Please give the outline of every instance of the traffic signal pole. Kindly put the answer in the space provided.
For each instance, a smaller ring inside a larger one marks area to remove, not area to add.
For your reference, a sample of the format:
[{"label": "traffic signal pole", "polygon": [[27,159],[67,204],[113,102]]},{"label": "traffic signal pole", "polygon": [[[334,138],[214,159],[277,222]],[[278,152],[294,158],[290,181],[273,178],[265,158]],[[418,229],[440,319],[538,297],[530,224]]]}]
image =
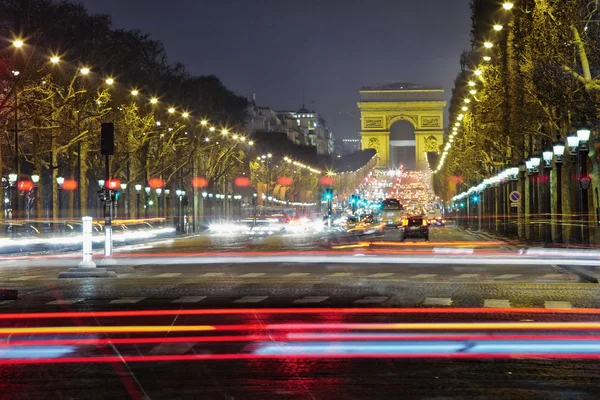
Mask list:
[{"label": "traffic signal pole", "polygon": [[[112,229],[112,208],[111,210],[112,200],[111,189],[109,189],[107,185],[109,184],[105,185],[104,204],[104,226],[105,236],[104,257],[112,257],[113,252]],[[105,156],[105,182],[109,183],[110,179],[110,157],[107,153]]]}]

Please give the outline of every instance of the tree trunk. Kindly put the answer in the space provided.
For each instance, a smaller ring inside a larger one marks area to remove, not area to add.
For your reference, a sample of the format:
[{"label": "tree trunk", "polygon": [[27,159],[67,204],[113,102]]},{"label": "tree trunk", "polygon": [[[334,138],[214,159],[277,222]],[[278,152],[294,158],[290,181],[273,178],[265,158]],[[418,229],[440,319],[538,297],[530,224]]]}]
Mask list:
[{"label": "tree trunk", "polygon": [[[51,143],[51,176],[52,198],[52,218],[56,223],[60,217],[59,212],[59,196],[57,183],[58,171],[58,154],[56,148],[56,138],[53,132],[52,134]],[[54,224],[54,228],[57,226]]]}]

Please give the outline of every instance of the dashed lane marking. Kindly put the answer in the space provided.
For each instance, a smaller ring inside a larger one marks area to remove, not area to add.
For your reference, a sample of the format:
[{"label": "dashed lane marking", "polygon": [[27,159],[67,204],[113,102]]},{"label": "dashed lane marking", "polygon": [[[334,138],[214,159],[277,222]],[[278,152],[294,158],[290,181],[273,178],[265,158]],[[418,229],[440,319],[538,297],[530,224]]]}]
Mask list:
[{"label": "dashed lane marking", "polygon": [[125,298],[115,299],[110,301],[110,304],[134,304],[146,298],[144,297],[123,297]]},{"label": "dashed lane marking", "polygon": [[328,296],[307,296],[301,299],[297,299],[292,302],[295,304],[317,303],[318,303],[328,299],[330,297]]},{"label": "dashed lane marking", "polygon": [[126,277],[132,275],[131,273],[124,273],[126,274],[121,274],[117,275],[117,277],[122,278],[122,277]]},{"label": "dashed lane marking", "polygon": [[572,308],[572,306],[570,302],[562,301],[545,301],[544,304],[545,308],[550,309],[568,309]]},{"label": "dashed lane marking", "polygon": [[339,273],[334,273],[327,276],[331,277],[343,277],[352,275],[352,273],[346,272],[337,272]]},{"label": "dashed lane marking", "polygon": [[376,304],[381,303],[389,299],[389,297],[383,296],[372,296],[368,297],[365,297],[361,299],[354,301],[354,304]]},{"label": "dashed lane marking", "polygon": [[394,275],[394,273],[376,273],[374,274],[366,276],[369,278],[379,278],[388,277]]},{"label": "dashed lane marking", "polygon": [[30,280],[40,278],[43,276],[22,276],[20,277],[9,279],[11,281],[21,281]]},{"label": "dashed lane marking", "polygon": [[181,275],[181,273],[165,273],[161,274],[153,276],[155,278],[166,278],[175,277]]},{"label": "dashed lane marking", "polygon": [[225,274],[221,272],[206,272],[208,273],[201,274],[198,276],[205,277],[215,277],[222,276]]},{"label": "dashed lane marking", "polygon": [[284,275],[284,277],[301,277],[310,275],[310,273],[291,273]]},{"label": "dashed lane marking", "polygon": [[234,301],[234,303],[257,303],[262,301],[269,297],[267,296],[245,296],[241,298]]},{"label": "dashed lane marking", "polygon": [[0,305],[8,304],[13,302],[16,300],[2,300],[4,301],[0,301]]},{"label": "dashed lane marking", "polygon": [[454,278],[467,279],[479,277],[480,274],[462,274],[457,276]]},{"label": "dashed lane marking", "polygon": [[484,307],[489,308],[511,308],[511,306],[509,300],[505,299],[485,299],[484,302]]},{"label": "dashed lane marking", "polygon": [[523,274],[503,274],[505,275],[501,275],[493,277],[492,279],[510,279],[518,277],[522,275]]},{"label": "dashed lane marking", "polygon": [[73,304],[82,300],[83,299],[77,298],[79,299],[61,299],[52,301],[45,303],[48,305],[66,305]]},{"label": "dashed lane marking", "polygon": [[249,278],[258,277],[266,275],[266,273],[248,273],[246,274],[240,275],[239,278]]},{"label": "dashed lane marking", "polygon": [[418,274],[410,277],[411,279],[415,279],[430,278],[435,277],[439,274]]},{"label": "dashed lane marking", "polygon": [[453,303],[451,298],[429,298],[429,297],[425,299],[424,304],[427,305],[436,305],[449,306]]},{"label": "dashed lane marking", "polygon": [[172,301],[171,303],[195,303],[203,300],[207,298],[207,296],[183,296],[180,298]]}]

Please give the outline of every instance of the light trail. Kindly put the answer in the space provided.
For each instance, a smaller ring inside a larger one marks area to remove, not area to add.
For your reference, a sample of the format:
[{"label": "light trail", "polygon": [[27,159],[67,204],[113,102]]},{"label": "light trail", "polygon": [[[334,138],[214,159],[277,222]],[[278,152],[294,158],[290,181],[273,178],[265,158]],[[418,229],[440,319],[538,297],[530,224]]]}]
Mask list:
[{"label": "light trail", "polygon": [[24,313],[0,313],[0,320],[27,319],[55,319],[123,317],[174,316],[207,315],[226,315],[289,314],[435,314],[439,313],[446,314],[560,314],[587,315],[600,315],[600,308],[592,308],[551,309],[541,308],[442,308],[438,307],[426,308],[387,308],[382,307],[378,308],[242,308],[220,309],[173,309],[101,311],[48,312]]}]

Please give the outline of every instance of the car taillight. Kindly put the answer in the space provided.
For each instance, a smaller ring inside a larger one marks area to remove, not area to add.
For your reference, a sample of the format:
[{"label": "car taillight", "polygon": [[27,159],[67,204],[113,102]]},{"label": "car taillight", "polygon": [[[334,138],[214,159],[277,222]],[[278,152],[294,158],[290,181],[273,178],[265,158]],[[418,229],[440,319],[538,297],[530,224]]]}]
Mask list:
[{"label": "car taillight", "polygon": [[427,220],[423,220],[423,224],[421,225],[426,226],[428,225],[428,221]]}]

